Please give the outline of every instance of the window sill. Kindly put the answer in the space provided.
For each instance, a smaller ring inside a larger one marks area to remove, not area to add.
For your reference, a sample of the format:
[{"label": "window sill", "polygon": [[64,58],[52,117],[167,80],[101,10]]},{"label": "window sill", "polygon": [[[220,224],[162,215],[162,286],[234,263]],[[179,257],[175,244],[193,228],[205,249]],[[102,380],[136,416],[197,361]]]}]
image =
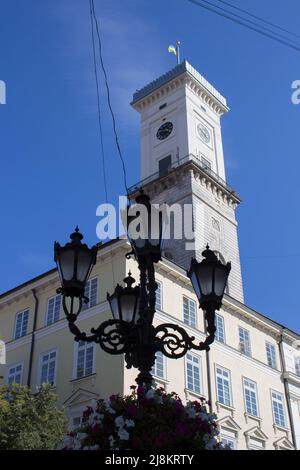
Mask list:
[{"label": "window sill", "polygon": [[225,340],[222,341],[216,338],[216,340],[215,338],[216,343],[223,345],[227,345],[226,344]]},{"label": "window sill", "polygon": [[287,427],[278,425],[274,423],[273,422],[273,426],[275,434],[279,431],[287,433],[289,432],[289,429]]},{"label": "window sill", "polygon": [[195,329],[197,330],[198,328],[196,324],[189,323],[183,320],[183,324],[187,326],[188,327],[193,328],[191,329]]},{"label": "window sill", "polygon": [[195,391],[190,390],[186,388],[184,390],[187,402],[189,400],[203,398],[207,399],[204,394],[195,392]]},{"label": "window sill", "polygon": [[77,384],[81,384],[83,382],[91,382],[92,386],[94,386],[95,385],[96,373],[93,373],[79,378],[75,378],[69,381],[73,386],[73,390]]},{"label": "window sill", "polygon": [[[38,394],[42,386],[49,386],[50,384],[51,388],[51,391],[55,392],[56,394],[57,388],[56,384],[42,383],[44,384],[37,384],[36,387],[36,391],[32,392],[34,396]],[[22,384],[15,384],[17,387],[18,385],[22,386]]]},{"label": "window sill", "polygon": [[219,414],[221,408],[225,409],[226,410],[231,412],[231,416],[234,417],[235,409],[233,406],[224,404],[218,401],[216,401],[216,407]]},{"label": "window sill", "polygon": [[262,420],[263,419],[258,416],[254,416],[247,413],[244,413],[246,423],[248,423],[249,419],[252,420],[256,421],[260,427],[262,421]]},{"label": "window sill", "polygon": [[158,376],[153,376],[153,381],[154,381],[156,385],[160,385],[164,388],[166,389],[166,387],[169,383],[170,382],[166,379]]},{"label": "window sill", "polygon": [[240,355],[247,357],[251,359],[253,359],[253,357],[251,353],[249,353],[239,350]]}]

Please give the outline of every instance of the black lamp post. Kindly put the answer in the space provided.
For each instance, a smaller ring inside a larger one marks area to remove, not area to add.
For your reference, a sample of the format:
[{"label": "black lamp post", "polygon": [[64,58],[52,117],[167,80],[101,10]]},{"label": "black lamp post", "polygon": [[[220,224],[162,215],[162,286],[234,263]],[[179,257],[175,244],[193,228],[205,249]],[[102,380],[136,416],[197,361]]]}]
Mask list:
[{"label": "black lamp post", "polygon": [[[231,266],[222,264],[208,246],[202,254],[204,258],[200,263],[193,259],[188,273],[201,307],[204,311],[207,324],[207,336],[204,342],[196,343],[194,336],[189,336],[185,329],[176,324],[166,323],[153,327],[153,320],[155,312],[156,292],[157,287],[154,266],[161,258],[163,225],[164,221],[163,215],[158,209],[151,206],[149,197],[141,192],[136,199],[137,209],[135,215],[131,215],[128,207],[127,233],[133,250],[126,257],[134,256],[138,264],[140,275],[140,285],[133,287],[135,282],[130,273],[124,280],[126,287],[117,285],[113,294],[107,296],[113,318],[103,322],[96,328],[91,330],[91,335],[81,332],[76,323],[82,307],[82,301],[89,301],[84,296],[84,287],[96,259],[97,247],[89,248],[81,242],[82,236],[77,229],[71,236],[71,242],[62,247],[56,242],[54,247],[55,255],[62,286],[58,291],[63,294],[63,306],[69,325],[70,330],[74,335],[76,341],[96,342],[109,354],[125,354],[127,368],[136,367],[139,371],[136,381],[140,385],[150,388],[152,384],[151,370],[154,364],[156,353],[160,351],[169,358],[181,358],[190,350],[209,350],[209,345],[214,341],[215,329],[215,311],[220,309],[224,292]],[[79,303],[74,312],[74,298],[78,298]],[[70,306],[66,301],[67,297],[71,299]],[[132,226],[140,228],[134,231]]]}]

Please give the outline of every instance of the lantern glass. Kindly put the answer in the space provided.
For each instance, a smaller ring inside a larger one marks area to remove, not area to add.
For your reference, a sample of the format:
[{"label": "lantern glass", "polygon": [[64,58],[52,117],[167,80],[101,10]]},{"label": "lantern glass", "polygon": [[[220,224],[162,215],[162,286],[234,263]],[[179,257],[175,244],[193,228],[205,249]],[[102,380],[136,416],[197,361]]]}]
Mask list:
[{"label": "lantern glass", "polygon": [[223,296],[225,289],[227,281],[228,275],[228,271],[224,265],[217,265],[215,269],[215,281],[214,290],[216,295],[219,296]]},{"label": "lantern glass", "polygon": [[199,285],[198,278],[196,274],[195,270],[193,270],[191,276],[191,281],[195,292],[198,299],[200,301],[201,293]]},{"label": "lantern glass", "polygon": [[214,252],[207,246],[205,251],[202,254],[204,259],[200,262],[198,262],[194,259],[192,259],[190,270],[187,273],[188,277],[190,278],[195,292],[198,298],[201,307],[209,302],[221,302],[225,289],[228,277],[231,269],[231,263],[224,264],[219,260]]},{"label": "lantern glass", "polygon": [[149,241],[150,245],[154,247],[158,247],[161,246],[162,240],[162,215],[161,211],[155,208],[152,208],[151,212],[151,216],[149,218],[149,225],[148,223],[149,231]]},{"label": "lantern glass", "polygon": [[114,319],[116,320],[120,320],[120,313],[118,297],[115,294],[111,296],[109,300],[111,311]]},{"label": "lantern glass", "polygon": [[85,282],[88,276],[91,266],[92,257],[90,252],[84,249],[80,249],[78,254],[77,267],[77,277],[78,281],[83,282]]},{"label": "lantern glass", "polygon": [[111,296],[107,293],[107,299],[109,302],[111,311],[114,319],[123,321],[129,323],[136,322],[139,316],[138,314],[140,293],[140,287],[138,286],[132,287],[132,285],[135,281],[131,275],[131,272],[124,280],[126,287],[123,287],[118,284],[115,289],[115,292]]},{"label": "lantern glass", "polygon": [[208,264],[207,265],[203,263],[204,264],[199,264],[197,271],[199,283],[200,285],[201,294],[204,295],[210,295],[213,291],[213,274],[214,268],[212,265]]},{"label": "lantern glass", "polygon": [[61,249],[59,255],[59,265],[62,278],[62,281],[69,281],[73,278],[74,272],[74,258],[75,258],[73,249],[71,247],[66,249]]},{"label": "lantern glass", "polygon": [[54,259],[57,264],[59,274],[61,282],[62,292],[66,297],[80,297],[84,296],[85,285],[93,265],[96,263],[97,245],[90,248],[85,244],[82,243],[83,236],[79,231],[77,226],[75,230],[70,236],[71,241],[62,246],[56,241],[54,245]]},{"label": "lantern glass", "polygon": [[132,294],[124,293],[125,294],[121,295],[120,301],[120,305],[122,317],[123,320],[130,323],[131,322],[135,320],[136,306],[136,296]]},{"label": "lantern glass", "polygon": [[127,209],[127,235],[136,257],[142,256],[151,256],[153,261],[153,262],[158,262],[161,258],[162,240],[163,222],[163,217],[162,210],[154,206],[151,206],[149,197],[141,191],[135,200],[137,205],[135,212],[135,215],[129,215],[130,208]]}]

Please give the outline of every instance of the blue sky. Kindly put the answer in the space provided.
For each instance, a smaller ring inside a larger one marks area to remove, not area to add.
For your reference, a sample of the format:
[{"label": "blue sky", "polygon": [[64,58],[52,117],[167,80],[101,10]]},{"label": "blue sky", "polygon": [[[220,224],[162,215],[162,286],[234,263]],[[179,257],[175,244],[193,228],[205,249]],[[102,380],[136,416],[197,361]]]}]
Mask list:
[{"label": "blue sky", "polygon": [[[222,121],[227,182],[241,195],[243,202],[238,210],[239,235],[246,304],[300,332],[299,298],[299,181],[300,161],[299,148],[300,106],[291,104],[291,83],[300,77],[300,54],[257,34],[216,16],[184,0],[94,0],[102,27],[103,51],[110,81],[112,98],[122,150],[126,160],[129,185],[139,181],[139,115],[129,107],[133,91],[175,66],[175,57],[167,53],[167,46],[179,38],[182,42],[182,55],[227,98],[231,111]],[[1,241],[0,292],[5,291],[53,267],[53,243],[55,239],[64,242],[75,225],[79,224],[89,243],[96,242],[96,206],[105,201],[99,147],[88,0],[1,0],[0,77],[7,84],[7,104],[0,107],[1,203]],[[300,3],[296,0],[243,0],[243,7],[297,33],[300,14]],[[114,202],[123,189],[121,167],[114,143],[110,117],[102,93],[104,141],[109,179],[109,201]],[[230,1],[241,7],[237,0]]]}]

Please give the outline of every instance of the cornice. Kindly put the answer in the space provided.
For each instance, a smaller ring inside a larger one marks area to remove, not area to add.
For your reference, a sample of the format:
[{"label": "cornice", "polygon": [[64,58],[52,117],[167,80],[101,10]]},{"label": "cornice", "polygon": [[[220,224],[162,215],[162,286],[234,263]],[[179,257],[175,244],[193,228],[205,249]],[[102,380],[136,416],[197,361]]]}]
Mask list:
[{"label": "cornice", "polygon": [[[282,332],[282,326],[272,321],[273,320],[266,317],[251,309],[245,305],[240,304],[239,302],[225,294],[223,300],[222,310],[241,319],[246,321],[253,326],[270,335],[277,341],[280,339]],[[177,283],[193,292],[193,290],[189,278],[187,277],[184,269],[176,265],[171,261],[164,259],[155,267],[157,272],[167,276],[171,280]],[[285,339],[291,342],[297,337],[300,338],[296,333],[285,330],[283,334]]]},{"label": "cornice", "polygon": [[54,284],[57,283],[58,279],[57,272],[56,271],[45,275],[44,277],[37,279],[38,280],[33,279],[32,282],[28,281],[25,286],[20,286],[20,288],[7,293],[7,295],[3,294],[0,300],[0,310],[5,307],[9,306],[20,301],[20,300],[27,299],[30,297],[34,300],[33,294],[33,290],[38,291],[45,289]]},{"label": "cornice", "polygon": [[133,100],[131,104],[137,111],[142,112],[145,108],[166,97],[175,91],[179,88],[184,86],[192,92],[198,97],[212,110],[219,116],[220,116],[229,110],[225,98],[195,69],[186,61],[184,61],[172,70],[164,75],[155,80],[134,94]]},{"label": "cornice", "polygon": [[196,182],[198,182],[226,205],[235,210],[238,205],[240,204],[241,200],[239,196],[234,192],[227,189],[219,183],[211,176],[198,166],[191,160],[192,168],[192,174]]},{"label": "cornice", "polygon": [[173,169],[166,175],[162,177],[158,177],[148,182],[141,181],[139,189],[138,189],[130,194],[130,199],[134,199],[141,188],[152,198],[158,194],[181,183],[183,181],[188,177],[190,178],[207,190],[212,196],[216,198],[226,206],[234,211],[241,201],[238,195],[233,191],[228,190],[202,169],[192,160],[188,160],[180,166]]},{"label": "cornice", "polygon": [[237,318],[247,322],[250,325],[273,337],[274,339],[278,341],[280,337],[280,329],[272,326],[269,322],[266,322],[257,317],[254,312],[252,313],[246,310],[232,306],[232,304],[225,299],[223,299],[222,311],[229,313]]},{"label": "cornice", "polygon": [[[33,290],[40,292],[47,289],[51,286],[53,286],[58,283],[59,279],[58,278],[57,270],[55,269],[29,281],[10,291],[1,295],[0,302],[0,310],[14,303],[26,298],[33,297]],[[111,257],[126,253],[129,249],[130,245],[127,238],[120,238],[112,243],[108,242],[102,246],[100,244],[98,251],[97,258],[103,262],[109,261]]]},{"label": "cornice", "polygon": [[32,336],[31,334],[27,334],[27,335],[22,337],[15,340],[12,340],[8,342],[6,342],[6,352],[9,352],[15,349],[31,343]]},{"label": "cornice", "polygon": [[[225,343],[220,343],[216,341],[214,343],[214,349],[219,351],[222,356],[226,355],[235,360],[243,356],[243,359],[254,367],[259,371],[267,374],[273,377],[280,378],[281,374],[279,370],[269,367],[266,363],[262,362],[254,357],[250,356],[242,355],[239,350]],[[194,336],[196,339],[196,341],[201,341],[205,338],[205,334],[200,330],[184,323],[181,319],[173,316],[169,314],[164,311],[160,311],[155,313],[155,319],[161,322],[173,323],[177,324],[181,326],[187,331],[190,336]]]},{"label": "cornice", "polygon": [[300,377],[295,374],[294,373],[290,371],[287,371],[282,374],[284,379],[285,379],[290,383],[299,387],[300,387]]}]

